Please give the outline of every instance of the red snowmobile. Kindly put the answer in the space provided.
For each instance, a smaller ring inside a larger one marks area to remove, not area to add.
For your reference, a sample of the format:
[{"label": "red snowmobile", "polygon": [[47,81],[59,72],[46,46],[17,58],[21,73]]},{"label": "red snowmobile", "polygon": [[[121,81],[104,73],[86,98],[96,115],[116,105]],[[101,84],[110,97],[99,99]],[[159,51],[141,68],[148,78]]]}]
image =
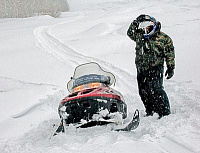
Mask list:
[{"label": "red snowmobile", "polygon": [[[71,94],[64,98],[61,102],[58,109],[59,115],[61,119],[61,122],[55,133],[63,132],[65,131],[65,127],[72,123],[76,127],[84,128],[99,125],[104,125],[110,123],[123,124],[123,120],[127,118],[127,106],[121,93],[115,90],[110,87],[112,85],[116,83],[115,77],[112,73],[104,71],[97,63],[92,62],[77,66],[73,76],[67,85],[67,88]],[[114,130],[120,131],[120,130],[124,131],[128,131],[136,128],[139,124],[139,112],[137,109],[131,122],[123,128]]]}]

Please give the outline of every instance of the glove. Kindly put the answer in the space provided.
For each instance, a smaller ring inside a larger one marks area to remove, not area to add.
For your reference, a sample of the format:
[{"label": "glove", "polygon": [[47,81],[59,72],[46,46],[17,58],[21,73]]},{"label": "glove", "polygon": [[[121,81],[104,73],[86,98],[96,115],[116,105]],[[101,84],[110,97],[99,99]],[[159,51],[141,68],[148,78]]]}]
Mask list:
[{"label": "glove", "polygon": [[134,20],[132,23],[134,26],[134,31],[137,33],[144,34],[146,32],[142,29],[138,29],[140,22],[138,20]]},{"label": "glove", "polygon": [[132,23],[134,26],[134,30],[137,30],[139,25],[139,22],[136,20],[135,19]]},{"label": "glove", "polygon": [[144,34],[144,30],[142,29],[138,29],[139,24],[138,20],[134,20],[132,23],[134,26],[134,30],[137,34],[138,33]]},{"label": "glove", "polygon": [[165,73],[165,75],[167,78],[165,79],[169,79],[173,77],[174,73],[174,68],[168,67]]}]

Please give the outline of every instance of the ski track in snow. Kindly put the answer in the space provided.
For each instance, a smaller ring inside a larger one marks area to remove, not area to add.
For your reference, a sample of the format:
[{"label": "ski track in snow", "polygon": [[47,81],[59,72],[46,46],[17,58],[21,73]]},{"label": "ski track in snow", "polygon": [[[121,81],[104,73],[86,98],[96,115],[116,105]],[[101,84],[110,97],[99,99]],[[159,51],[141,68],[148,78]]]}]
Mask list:
[{"label": "ski track in snow", "polygon": [[[13,118],[18,118],[23,116],[31,112],[39,107],[42,107],[40,106],[44,104],[53,105],[48,101],[55,101],[55,102],[61,99],[60,97],[64,95],[64,94],[61,93],[64,91],[61,86],[50,84],[39,83],[27,82],[23,81],[14,79],[13,78],[3,77],[0,76],[0,79],[7,80],[10,82],[16,83],[20,85],[25,86],[32,86],[37,87],[35,86],[42,87],[49,87],[57,91],[55,93],[54,95],[47,95],[47,98],[39,100],[39,102],[32,105],[25,109],[21,111],[16,114],[12,115]],[[15,89],[8,90],[4,90],[0,91],[1,92],[9,92],[17,90],[14,88]],[[57,100],[52,100],[52,99],[56,99]],[[21,87],[16,87],[19,88]],[[59,95],[60,93],[61,95]]]},{"label": "ski track in snow", "polygon": [[42,50],[50,54],[55,57],[55,58],[61,62],[65,63],[68,66],[70,66],[74,68],[72,70],[77,66],[81,64],[91,62],[95,62],[99,63],[102,67],[106,68],[106,70],[111,72],[115,72],[116,78],[117,76],[117,81],[118,81],[125,86],[126,86],[127,92],[131,94],[132,92],[132,86],[124,80],[131,80],[131,78],[136,78],[127,72],[117,67],[116,67],[110,63],[106,62],[101,59],[99,59],[92,57],[86,56],[82,54],[79,53],[69,46],[66,45],[61,42],[50,34],[51,28],[55,27],[57,25],[63,24],[63,22],[52,26],[45,26],[39,27],[34,30],[34,34],[38,41],[37,46]]},{"label": "ski track in snow", "polygon": [[57,91],[52,95],[47,95],[47,98],[43,99],[40,99],[39,102],[32,105],[20,112],[11,116],[14,118],[18,118],[23,117],[23,116],[28,114],[34,111],[34,110],[44,108],[49,107],[55,110],[56,111],[57,111],[58,103],[64,96],[64,90],[59,90],[61,91]]}]

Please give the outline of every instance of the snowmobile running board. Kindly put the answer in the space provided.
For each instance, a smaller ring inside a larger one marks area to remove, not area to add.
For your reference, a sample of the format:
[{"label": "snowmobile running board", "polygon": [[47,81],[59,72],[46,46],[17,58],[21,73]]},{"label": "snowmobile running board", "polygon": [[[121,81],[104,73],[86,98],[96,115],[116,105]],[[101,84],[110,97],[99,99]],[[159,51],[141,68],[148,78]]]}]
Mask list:
[{"label": "snowmobile running board", "polygon": [[[136,129],[138,126],[140,121],[139,116],[139,110],[136,110],[132,119],[126,126],[122,128],[112,129],[112,131],[130,131]],[[91,122],[89,122],[85,124],[83,124],[75,128],[82,128],[91,127],[92,124],[92,126],[99,125],[105,125],[110,123],[114,123],[112,122],[99,122],[98,123],[99,124],[95,124],[98,122],[93,122],[95,121]],[[61,120],[61,121],[60,125],[55,129],[57,130],[53,133],[53,137],[54,136],[61,132],[65,132],[65,128],[64,127],[65,125],[64,120]]]}]

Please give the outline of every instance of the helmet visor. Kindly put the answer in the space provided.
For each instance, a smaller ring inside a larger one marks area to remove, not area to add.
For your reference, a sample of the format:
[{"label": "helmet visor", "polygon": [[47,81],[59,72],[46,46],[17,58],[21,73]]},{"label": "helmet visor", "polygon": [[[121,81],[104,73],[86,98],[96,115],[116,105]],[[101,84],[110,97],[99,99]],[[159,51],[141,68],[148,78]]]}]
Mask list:
[{"label": "helmet visor", "polygon": [[141,29],[142,29],[146,32],[144,33],[150,33],[153,28],[154,24],[154,22],[150,21],[145,21],[140,23],[138,28]]},{"label": "helmet visor", "polygon": [[149,26],[153,26],[154,24],[154,22],[150,21],[145,21],[140,23],[138,28],[140,29],[144,29],[148,27]]}]

